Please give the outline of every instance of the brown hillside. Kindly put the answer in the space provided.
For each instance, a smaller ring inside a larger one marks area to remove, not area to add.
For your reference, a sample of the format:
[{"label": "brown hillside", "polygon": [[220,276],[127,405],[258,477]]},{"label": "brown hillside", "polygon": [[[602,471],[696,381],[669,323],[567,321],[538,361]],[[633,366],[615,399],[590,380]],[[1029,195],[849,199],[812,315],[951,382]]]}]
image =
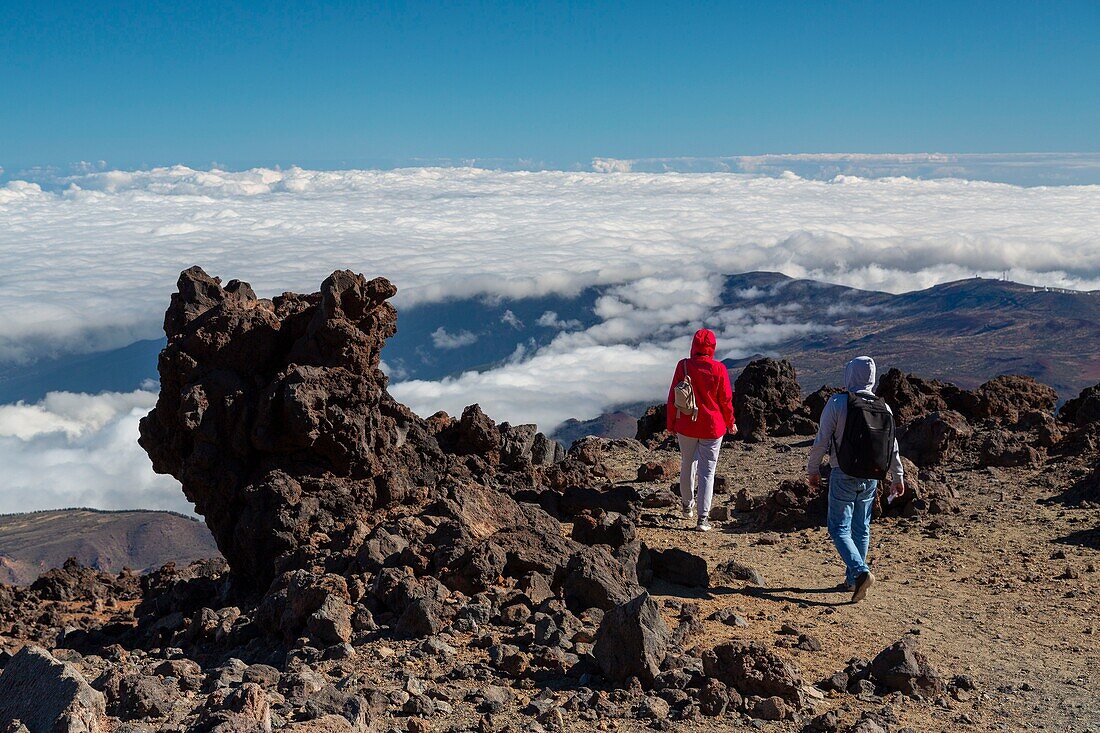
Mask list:
[{"label": "brown hillside", "polygon": [[109,512],[87,509],[58,510],[0,516],[0,582],[11,584],[28,584],[47,569],[60,567],[68,557],[74,557],[85,566],[116,573],[126,566],[138,572],[153,569],[171,561],[183,564],[194,560],[218,556],[218,551],[208,529],[200,522],[177,514],[160,511],[121,511]]}]

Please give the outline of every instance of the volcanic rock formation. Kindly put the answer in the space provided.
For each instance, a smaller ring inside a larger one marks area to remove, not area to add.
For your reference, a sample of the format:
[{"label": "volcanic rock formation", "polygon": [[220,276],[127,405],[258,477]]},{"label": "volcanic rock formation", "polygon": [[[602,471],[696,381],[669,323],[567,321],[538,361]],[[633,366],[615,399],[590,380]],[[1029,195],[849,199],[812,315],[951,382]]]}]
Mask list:
[{"label": "volcanic rock formation", "polygon": [[[370,280],[347,271],[334,272],[313,295],[284,294],[271,300],[257,298],[248,285],[234,280],[225,286],[196,267],[183,272],[164,321],[168,343],[160,358],[161,392],[156,408],[141,422],[141,441],[158,471],[174,474],[212,531],[239,591],[265,595],[256,615],[261,627],[288,640],[303,632],[330,643],[348,640],[353,603],[367,588],[382,612],[394,614],[399,632],[412,637],[434,633],[454,612],[451,593],[478,594],[504,577],[520,578],[533,571],[544,575],[575,613],[594,606],[607,610],[640,594],[634,567],[628,570],[601,545],[588,547],[562,536],[558,523],[537,505],[518,503],[508,491],[540,494],[548,484],[592,483],[597,476],[598,459],[577,454],[563,480],[560,449],[530,425],[497,425],[474,404],[457,421],[442,413],[424,421],[387,394],[387,377],[379,370],[380,348],[396,330],[396,312],[387,301],[397,290],[382,277]],[[604,499],[597,489],[573,494],[574,512]]]}]

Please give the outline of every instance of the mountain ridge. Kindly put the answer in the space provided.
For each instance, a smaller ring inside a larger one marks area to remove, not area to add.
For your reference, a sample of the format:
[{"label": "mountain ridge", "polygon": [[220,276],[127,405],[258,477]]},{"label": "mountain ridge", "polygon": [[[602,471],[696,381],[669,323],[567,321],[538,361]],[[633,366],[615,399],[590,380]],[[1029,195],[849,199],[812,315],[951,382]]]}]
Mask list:
[{"label": "mountain ridge", "polygon": [[108,572],[119,572],[125,567],[142,573],[158,568],[169,562],[183,564],[220,555],[209,531],[198,519],[174,512],[158,510],[104,510],[83,508],[0,514],[0,582],[19,585],[29,583],[46,569],[59,567],[72,556],[83,565]]}]

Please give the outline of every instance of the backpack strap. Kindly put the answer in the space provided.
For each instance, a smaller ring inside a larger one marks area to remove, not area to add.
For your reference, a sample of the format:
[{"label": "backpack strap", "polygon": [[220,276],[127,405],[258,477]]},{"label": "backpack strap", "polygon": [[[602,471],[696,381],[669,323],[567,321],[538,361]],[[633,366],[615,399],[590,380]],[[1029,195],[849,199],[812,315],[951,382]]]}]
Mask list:
[{"label": "backpack strap", "polygon": [[[687,371],[686,364],[689,360],[686,357],[679,362],[678,367],[682,371],[680,381],[687,381],[692,390],[693,396],[694,399],[694,386]],[[696,405],[691,414],[691,418],[693,422],[697,420],[699,410],[696,401]]]},{"label": "backpack strap", "polygon": [[[835,455],[837,454],[839,447],[836,440],[836,432],[835,427],[830,436],[830,454]],[[845,415],[845,419],[847,422],[847,412],[851,402],[852,392],[846,390],[843,394],[845,398],[844,403]],[[840,393],[832,398],[837,400],[839,402]]]}]

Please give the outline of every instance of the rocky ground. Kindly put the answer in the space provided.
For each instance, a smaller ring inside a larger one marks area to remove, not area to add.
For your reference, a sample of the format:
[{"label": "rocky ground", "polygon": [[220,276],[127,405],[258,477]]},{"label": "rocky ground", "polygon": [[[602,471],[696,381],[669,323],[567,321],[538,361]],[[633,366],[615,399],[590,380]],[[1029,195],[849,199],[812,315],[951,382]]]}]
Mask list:
[{"label": "rocky ground", "polygon": [[676,454],[659,407],[639,420],[637,439],[581,439],[566,453],[530,426],[497,425],[473,405],[458,419],[440,414],[423,421],[387,395],[377,355],[396,324],[388,281],[335,272],[315,294],[259,300],[243,282],[224,285],[196,268],[183,273],[166,317],[161,400],[142,426],[142,442],[157,469],[177,476],[214,534],[225,559],[113,576],[69,562],[25,588],[0,587],[0,723],[13,731],[318,731],[737,730],[812,731],[1099,730],[1097,565],[1100,561],[1100,385],[1055,411],[1054,391],[1027,378],[1005,376],[971,391],[890,371],[878,388],[897,414],[911,489],[876,520],[872,553],[879,584],[856,606],[837,587],[842,569],[822,528],[823,500],[802,481],[807,442],[829,390],[803,397],[790,364],[761,359],[736,379],[738,420],[743,436],[722,451],[715,532],[698,534],[677,517]]}]

